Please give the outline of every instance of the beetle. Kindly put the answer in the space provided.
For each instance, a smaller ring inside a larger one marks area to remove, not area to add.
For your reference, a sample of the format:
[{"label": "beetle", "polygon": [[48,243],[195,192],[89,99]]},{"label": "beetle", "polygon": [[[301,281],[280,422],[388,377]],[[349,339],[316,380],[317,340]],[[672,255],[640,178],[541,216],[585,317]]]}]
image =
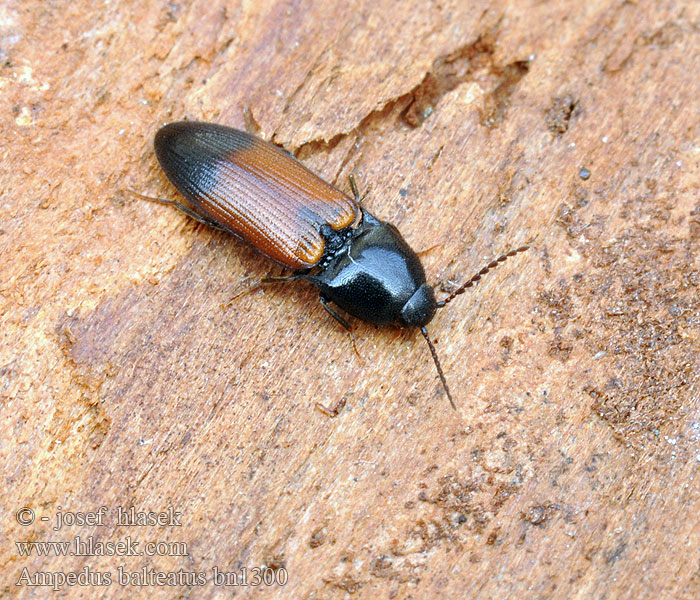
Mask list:
[{"label": "beetle", "polygon": [[443,300],[437,302],[433,287],[428,284],[421,261],[393,224],[379,220],[363,207],[354,178],[350,177],[353,198],[318,177],[287,152],[249,133],[217,124],[192,121],[169,123],[158,130],[154,142],[156,157],[166,176],[185,199],[185,203],[172,200],[152,199],[176,207],[198,221],[241,238],[261,253],[292,272],[289,276],[262,278],[259,283],[306,280],[318,287],[321,305],[346,329],[351,330],[350,324],[334,307],[369,323],[419,328],[428,345],[441,382],[452,407],[456,408],[435,349],[426,328],[438,309],[478,282],[485,273],[508,258],[529,248],[522,246],[497,258]]}]

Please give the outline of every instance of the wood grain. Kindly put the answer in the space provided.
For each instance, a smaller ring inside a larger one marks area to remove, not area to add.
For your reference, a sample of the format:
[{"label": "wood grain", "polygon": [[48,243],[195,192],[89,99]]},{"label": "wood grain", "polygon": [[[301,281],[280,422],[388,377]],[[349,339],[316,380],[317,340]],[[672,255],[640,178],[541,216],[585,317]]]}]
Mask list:
[{"label": "wood grain", "polygon": [[[696,87],[700,60],[700,5],[686,2],[357,2],[272,2],[54,3],[12,0],[0,6],[0,193],[2,197],[0,315],[1,596],[23,598],[253,598],[696,598],[700,596],[699,385],[700,104]],[[273,267],[243,243],[197,224],[175,210],[134,199],[124,189],[165,197],[174,194],[153,157],[152,137],[163,122],[188,118],[244,127],[245,116],[261,136],[285,147],[319,175],[347,192],[347,176],[355,170],[371,213],[395,223],[412,246],[421,249],[429,278],[448,290],[500,254],[532,239],[533,250],[510,260],[439,314],[429,326],[458,406],[457,414],[448,407],[424,342],[414,333],[354,323],[360,360],[342,330],[323,311],[312,288],[277,286],[228,302],[241,278],[266,274]],[[187,551],[156,556],[21,556],[17,541],[72,541],[76,536],[96,541],[185,542]],[[285,586],[224,588],[213,584],[213,569],[230,572],[264,565],[289,577]],[[60,593],[18,583],[23,574],[85,572],[112,574],[111,585],[62,585]],[[116,507],[181,512],[180,525],[131,528],[114,525]],[[130,573],[204,573],[208,581],[120,587],[119,567]],[[106,523],[52,529],[58,511],[93,511],[108,506]],[[344,407],[334,419],[314,409],[316,403]],[[16,511],[31,508],[37,521],[20,526]]]}]

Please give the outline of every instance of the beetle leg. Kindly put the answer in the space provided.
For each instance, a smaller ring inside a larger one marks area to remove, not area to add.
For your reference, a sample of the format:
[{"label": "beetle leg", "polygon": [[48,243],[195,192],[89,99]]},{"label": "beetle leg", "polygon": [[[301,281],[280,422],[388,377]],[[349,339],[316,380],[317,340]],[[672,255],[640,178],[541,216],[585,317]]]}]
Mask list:
[{"label": "beetle leg", "polygon": [[287,276],[275,276],[267,277],[260,279],[260,284],[271,283],[285,282],[294,281],[303,277],[299,274],[295,274]]},{"label": "beetle leg", "polygon": [[234,300],[243,295],[251,292],[257,289],[263,285],[269,283],[286,282],[295,280],[301,277],[297,274],[287,276],[258,278],[252,277],[247,277],[239,281],[239,282],[232,296],[226,304],[222,305],[223,308],[230,306]]},{"label": "beetle leg", "polygon": [[348,331],[355,353],[363,364],[365,364],[357,348],[354,334],[348,321],[334,309],[330,305],[330,300],[322,294],[318,296],[324,309],[337,321]]},{"label": "beetle leg", "polygon": [[130,189],[127,191],[141,199],[175,207],[192,218],[201,223],[219,230],[225,231],[225,229],[213,221],[209,220],[197,213],[190,207],[177,201],[158,198],[143,195]]},{"label": "beetle leg", "polygon": [[361,204],[362,199],[360,196],[357,184],[353,172],[349,176],[349,180],[352,191],[354,196],[354,200],[359,204]]},{"label": "beetle leg", "polygon": [[354,172],[349,175],[349,179],[354,198],[356,203],[361,206],[364,201],[369,193],[369,188],[364,195],[360,196],[359,190],[355,179]]},{"label": "beetle leg", "polygon": [[420,257],[421,257],[431,252],[437,248],[442,247],[443,244],[439,243],[438,243],[426,249],[418,251],[416,251],[416,254]]},{"label": "beetle leg", "polygon": [[334,309],[330,305],[330,301],[327,297],[320,293],[319,298],[321,303],[324,309],[336,320],[348,331],[351,332],[351,327],[348,321]]},{"label": "beetle leg", "polygon": [[226,231],[226,229],[220,226],[220,225],[213,221],[208,220],[197,213],[189,207],[176,201],[170,201],[174,206],[183,212],[197,221],[208,226],[222,231]]}]

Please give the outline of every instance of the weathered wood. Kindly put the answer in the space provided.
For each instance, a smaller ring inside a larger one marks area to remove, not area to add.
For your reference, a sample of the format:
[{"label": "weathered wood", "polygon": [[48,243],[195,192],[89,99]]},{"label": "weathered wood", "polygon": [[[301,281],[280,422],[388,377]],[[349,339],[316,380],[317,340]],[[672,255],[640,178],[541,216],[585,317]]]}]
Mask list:
[{"label": "weathered wood", "polygon": [[[0,355],[3,597],[48,597],[48,589],[16,585],[23,572],[111,572],[111,586],[62,586],[62,597],[259,597],[261,589],[215,587],[211,572],[266,566],[288,573],[288,584],[261,590],[270,598],[506,598],[696,598],[700,595],[699,388],[700,101],[700,5],[686,2],[503,3],[330,2],[54,3],[26,0],[0,6],[1,196]],[[439,314],[429,327],[459,407],[451,411],[420,334],[354,324],[362,362],[309,288],[276,286],[228,302],[239,280],[272,269],[254,250],[171,209],[135,199],[122,190],[174,197],[152,154],[152,136],[164,121],[190,117],[243,127],[246,116],[262,136],[286,147],[324,178],[344,187],[351,171],[369,192],[365,204],[375,215],[394,222],[423,256],[431,281],[462,281],[500,253],[533,239],[533,250],[510,261]],[[185,541],[187,556],[20,556],[15,541],[71,541],[76,535],[98,541]],[[131,571],[206,573],[206,585],[120,587],[118,567]],[[116,528],[113,511],[119,507],[182,512],[180,527]],[[105,525],[51,529],[57,511],[93,511],[108,506]],[[15,514],[22,506],[35,510],[36,522],[20,527]],[[314,409],[315,402],[331,407],[346,403],[334,419]]]}]

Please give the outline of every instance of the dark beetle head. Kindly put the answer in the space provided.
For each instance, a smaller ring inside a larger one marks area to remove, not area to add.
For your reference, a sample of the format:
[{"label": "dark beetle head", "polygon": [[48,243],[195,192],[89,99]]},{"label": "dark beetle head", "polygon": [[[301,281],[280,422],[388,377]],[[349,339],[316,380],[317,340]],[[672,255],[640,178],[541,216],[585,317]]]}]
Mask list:
[{"label": "dark beetle head", "polygon": [[437,305],[432,287],[424,282],[416,291],[406,303],[401,310],[400,321],[402,325],[409,327],[422,327],[431,321],[437,309]]}]

